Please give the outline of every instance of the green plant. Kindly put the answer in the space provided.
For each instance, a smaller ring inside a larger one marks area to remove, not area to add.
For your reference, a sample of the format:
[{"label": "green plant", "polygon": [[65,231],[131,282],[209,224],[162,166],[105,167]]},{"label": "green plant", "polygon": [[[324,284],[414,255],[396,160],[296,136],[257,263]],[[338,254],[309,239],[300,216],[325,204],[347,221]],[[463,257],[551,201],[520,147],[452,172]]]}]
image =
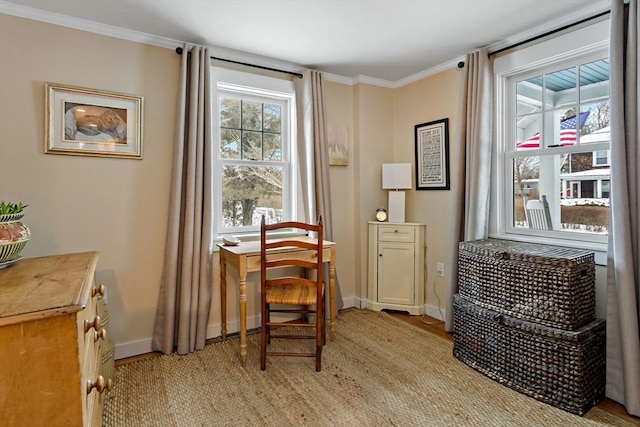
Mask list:
[{"label": "green plant", "polygon": [[25,205],[21,203],[23,202],[15,203],[9,203],[1,200],[0,205],[0,214],[15,214],[23,212],[24,208],[25,208],[29,205]]}]

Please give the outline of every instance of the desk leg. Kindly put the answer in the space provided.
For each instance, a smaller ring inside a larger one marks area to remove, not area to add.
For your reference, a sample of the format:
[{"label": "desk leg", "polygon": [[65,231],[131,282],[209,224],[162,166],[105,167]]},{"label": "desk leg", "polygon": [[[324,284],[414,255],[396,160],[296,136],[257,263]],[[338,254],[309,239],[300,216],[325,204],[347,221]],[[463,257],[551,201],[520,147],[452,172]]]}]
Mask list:
[{"label": "desk leg", "polygon": [[239,291],[240,331],[240,353],[242,365],[246,366],[247,352],[246,325],[246,304],[247,300],[246,293],[246,280],[247,276],[245,272],[245,274],[239,277]]},{"label": "desk leg", "polygon": [[226,263],[221,261],[220,265],[221,277],[221,283],[220,287],[221,295],[221,330],[222,340],[225,341],[226,339],[227,328],[226,321]]},{"label": "desk leg", "polygon": [[329,275],[330,309],[330,338],[333,342],[335,339],[335,278],[335,264],[332,258],[329,264]]}]

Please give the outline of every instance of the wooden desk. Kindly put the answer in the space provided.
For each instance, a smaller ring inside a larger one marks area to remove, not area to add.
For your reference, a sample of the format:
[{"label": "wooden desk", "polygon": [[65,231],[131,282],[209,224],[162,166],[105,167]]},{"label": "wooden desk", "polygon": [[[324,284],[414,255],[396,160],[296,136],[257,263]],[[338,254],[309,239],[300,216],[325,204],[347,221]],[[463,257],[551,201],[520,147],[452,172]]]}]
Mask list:
[{"label": "wooden desk", "polygon": [[[239,285],[240,345],[240,354],[243,365],[245,364],[247,355],[246,342],[246,284],[247,274],[251,272],[259,272],[261,264],[260,255],[260,241],[243,242],[236,246],[227,246],[219,243],[220,252],[221,286],[221,331],[223,340],[226,340],[226,274],[228,266],[234,267],[238,271]],[[323,260],[329,263],[330,334],[331,340],[335,340],[335,250],[336,242],[323,241]],[[313,250],[306,250],[292,247],[269,251],[270,254],[290,252],[295,251],[297,257],[312,259]],[[301,236],[296,239],[314,242],[314,239],[305,236]]]}]

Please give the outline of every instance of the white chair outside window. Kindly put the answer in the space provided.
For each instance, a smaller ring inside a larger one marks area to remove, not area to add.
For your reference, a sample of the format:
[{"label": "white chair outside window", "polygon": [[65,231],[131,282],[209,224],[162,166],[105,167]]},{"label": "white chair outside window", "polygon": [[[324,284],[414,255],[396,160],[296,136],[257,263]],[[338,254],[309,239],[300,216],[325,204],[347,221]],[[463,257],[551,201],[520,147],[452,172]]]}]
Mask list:
[{"label": "white chair outside window", "polygon": [[530,229],[547,230],[553,230],[549,206],[546,196],[542,195],[540,200],[532,200],[524,199],[525,205],[525,212],[527,221]]}]

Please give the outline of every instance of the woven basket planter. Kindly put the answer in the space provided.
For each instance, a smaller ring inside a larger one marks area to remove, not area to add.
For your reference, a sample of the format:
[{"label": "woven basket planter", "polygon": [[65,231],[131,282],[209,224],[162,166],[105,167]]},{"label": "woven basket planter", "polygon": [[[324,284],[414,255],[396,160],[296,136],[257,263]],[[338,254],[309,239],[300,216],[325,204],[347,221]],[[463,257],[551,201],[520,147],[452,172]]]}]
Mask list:
[{"label": "woven basket planter", "polygon": [[583,415],[603,398],[605,389],[605,321],[597,320],[575,331],[553,328],[509,317],[495,311],[486,309],[457,294],[454,300],[454,342],[453,353],[456,358],[494,380],[528,396],[574,414]]},{"label": "woven basket planter", "polygon": [[575,330],[595,319],[595,265],[593,252],[576,249],[495,239],[487,239],[460,243],[458,264],[459,276],[459,294],[486,308],[498,311],[509,316],[542,324],[548,326],[571,330]]}]

